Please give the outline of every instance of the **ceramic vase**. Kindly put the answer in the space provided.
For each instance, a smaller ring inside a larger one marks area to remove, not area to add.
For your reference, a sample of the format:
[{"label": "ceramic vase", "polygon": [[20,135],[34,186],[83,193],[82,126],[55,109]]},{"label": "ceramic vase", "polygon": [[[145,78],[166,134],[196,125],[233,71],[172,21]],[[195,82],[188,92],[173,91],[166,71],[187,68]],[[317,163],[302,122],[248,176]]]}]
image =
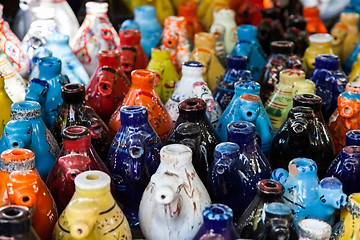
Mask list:
[{"label": "ceramic vase", "polygon": [[225,70],[216,56],[215,51],[215,36],[210,33],[201,32],[196,34],[195,35],[194,49],[190,57],[190,60],[199,62],[204,65],[204,69],[203,76],[205,81],[208,85],[211,91],[214,91],[218,85],[221,79],[225,72]]},{"label": "ceramic vase", "polygon": [[120,41],[119,37],[117,33],[110,22],[107,14],[108,8],[108,4],[104,2],[86,2],[86,11],[87,13],[84,21],[79,29],[73,38],[70,43],[71,48],[84,67],[89,76],[93,75],[94,70],[98,64],[97,53],[101,50],[112,50],[116,49],[119,45]]},{"label": "ceramic vase", "polygon": [[209,32],[213,34],[215,37],[215,54],[223,66],[226,67],[227,62],[226,61],[226,57],[227,55],[225,51],[224,41],[225,27],[219,23],[215,24],[212,24]]},{"label": "ceramic vase", "polygon": [[[161,161],[159,166],[145,190],[140,203],[139,215],[140,225],[142,231],[146,239],[173,239],[180,235],[182,239],[192,239],[202,224],[202,211],[210,202],[210,198],[205,188],[191,163],[192,154],[190,148],[181,144],[172,144],[163,147],[160,152]],[[157,228],[157,226],[162,226],[161,232]]]},{"label": "ceramic vase", "polygon": [[75,126],[70,126],[64,129],[62,133],[63,139],[63,146],[47,178],[46,183],[56,203],[58,211],[60,215],[70,201],[75,191],[74,179],[81,173],[90,170],[99,170],[108,173],[108,170],[95,151],[91,144],[91,138],[89,130],[86,127],[73,125]]},{"label": "ceramic vase", "polygon": [[61,94],[62,99],[64,100],[61,106],[60,113],[56,119],[51,131],[56,139],[60,146],[62,146],[62,133],[66,127],[77,125],[87,127],[90,132],[92,145],[101,159],[106,163],[107,156],[111,143],[113,136],[106,125],[96,113],[93,108],[88,105],[85,100],[85,87],[81,84],[67,84],[62,87]]},{"label": "ceramic vase", "polygon": [[121,103],[129,90],[131,85],[130,81],[122,70],[120,65],[121,57],[121,53],[116,50],[103,50],[98,52],[98,59],[99,63],[91,79],[89,84],[86,88],[86,92],[85,99],[88,103],[96,112],[101,118],[103,120],[107,123],[110,119],[111,115],[117,108]]},{"label": "ceramic vase", "polygon": [[5,125],[10,119],[11,114],[10,107],[12,103],[5,90],[4,85],[4,78],[1,73],[0,76],[0,101],[3,107],[3,108],[0,115],[0,135],[2,136]]},{"label": "ceramic vase", "polygon": [[46,57],[52,57],[52,52],[44,46],[40,46],[42,47],[39,47],[35,50],[34,50],[32,59],[31,60],[33,68],[32,69],[29,77],[30,81],[34,78],[38,78],[39,74],[39,70],[38,63],[39,59]]},{"label": "ceramic vase", "polygon": [[302,16],[298,15],[290,15],[288,18],[288,22],[289,26],[286,30],[284,37],[285,40],[294,42],[294,48],[295,46],[294,52],[296,55],[302,58],[306,49],[309,45],[309,37],[307,32],[306,29],[307,22],[306,21]]},{"label": "ceramic vase", "polygon": [[217,102],[215,101],[211,91],[205,81],[202,75],[204,67],[201,63],[197,62],[190,61],[183,64],[182,77],[176,85],[173,93],[171,97],[167,102],[165,106],[169,113],[171,117],[172,121],[176,121],[179,115],[178,106],[180,102],[186,99],[195,97],[203,99],[206,103],[207,107],[207,114],[213,126],[218,122],[222,112]]},{"label": "ceramic vase", "polygon": [[306,30],[310,36],[311,35],[317,33],[326,33],[328,32],[321,19],[320,18],[320,11],[318,7],[314,6],[308,7],[303,7],[303,12],[302,10],[303,15],[307,22]]},{"label": "ceramic vase", "polygon": [[200,3],[198,10],[198,14],[205,29],[206,30],[210,29],[211,28],[213,23],[214,23],[214,13],[221,10],[221,9],[228,8],[229,4],[230,3],[226,0],[207,0]]},{"label": "ceramic vase", "polygon": [[145,106],[123,106],[120,111],[120,115],[121,125],[111,145],[108,156],[108,167],[112,177],[115,186],[114,197],[122,206],[123,211],[129,222],[131,227],[139,227],[139,223],[138,214],[141,197],[146,187],[150,180],[151,175],[155,173],[160,163],[160,150],[162,146],[161,140],[149,122],[147,110]]},{"label": "ceramic vase", "polygon": [[10,148],[24,148],[31,149],[35,155],[35,162],[37,170],[42,178],[45,180],[52,167],[57,156],[60,150],[56,140],[45,125],[40,115],[40,106],[37,102],[29,101],[23,101],[25,102],[14,103],[11,107],[11,120],[5,125],[4,132],[0,141],[0,152]]},{"label": "ceramic vase", "polygon": [[179,5],[178,10],[178,15],[184,17],[186,21],[186,29],[189,37],[192,42],[194,43],[195,34],[200,32],[204,32],[204,29],[200,20],[197,15],[198,4],[196,2],[192,1],[184,1]]},{"label": "ceramic vase", "polygon": [[148,6],[144,5],[146,6],[141,6],[134,9],[134,21],[138,24],[139,28],[139,30],[141,33],[141,44],[147,56],[150,58],[151,53],[151,49],[157,45],[161,38],[162,30],[161,26],[159,22],[156,17],[156,9],[152,6]]},{"label": "ceramic vase", "polygon": [[40,176],[35,167],[35,158],[34,153],[30,150],[22,148],[15,149],[9,149],[2,152],[1,157],[1,166],[0,175],[2,180],[0,190],[0,206],[9,205],[21,205],[29,208],[32,212],[32,223],[35,230],[41,239],[51,239],[52,230],[56,223],[58,217],[55,203],[50,193],[45,184],[41,179]]},{"label": "ceramic vase", "polygon": [[345,38],[344,39],[341,54],[339,57],[341,58],[341,62],[344,63],[351,53],[352,53],[356,46],[359,41],[359,31],[358,27],[359,19],[359,14],[355,13],[341,13],[340,18],[340,22],[347,26],[348,31]]},{"label": "ceramic vase", "polygon": [[250,70],[255,81],[259,81],[260,76],[263,69],[266,63],[266,56],[261,47],[257,39],[257,35],[258,35],[256,27],[251,25],[243,25],[238,27],[238,39],[234,48],[231,53],[231,55],[242,55],[247,57],[248,59],[247,65],[247,69]]},{"label": "ceramic vase", "polygon": [[149,60],[143,48],[140,43],[141,38],[141,34],[139,30],[129,29],[127,30],[123,30],[119,32],[120,44],[117,48],[120,52],[121,58],[120,56],[121,61],[120,61],[122,69],[129,79],[131,79],[131,71],[138,69],[145,69],[149,62]]},{"label": "ceramic vase", "polygon": [[7,206],[0,207],[0,224],[2,227],[0,231],[0,237],[5,239],[7,238],[19,240],[40,240],[30,223],[31,214],[28,208],[23,206],[15,205],[11,205]]},{"label": "ceramic vase", "polygon": [[351,130],[346,133],[346,141],[345,146],[352,146],[350,145],[360,146],[360,130]]},{"label": "ceramic vase", "polygon": [[71,200],[59,218],[53,232],[52,239],[57,240],[61,239],[65,240],[78,239],[132,239],[129,225],[127,219],[111,194],[110,190],[111,178],[105,173],[100,171],[92,170],[79,174],[75,179],[75,192]]},{"label": "ceramic vase", "polygon": [[176,82],[179,80],[179,76],[176,70],[171,61],[171,55],[170,50],[168,50],[157,48],[151,48],[151,58],[149,63],[146,69],[157,73],[159,78],[159,83],[155,82],[155,89],[160,98],[163,103],[166,103],[171,96],[174,90]]},{"label": "ceramic vase", "polygon": [[25,35],[29,29],[31,24],[34,19],[34,13],[33,9],[37,7],[38,7],[39,3],[38,1],[27,0],[27,1],[19,2],[17,11],[12,22],[11,27],[16,36],[20,39],[23,39]]},{"label": "ceramic vase", "polygon": [[217,203],[218,204],[213,204],[206,206],[203,212],[203,222],[204,222],[196,234],[192,239],[197,240],[204,239],[205,236],[209,234],[214,235],[219,239],[230,240],[239,238],[234,226],[233,221],[233,213],[232,209],[225,205]]},{"label": "ceramic vase", "polygon": [[299,240],[313,240],[320,239],[329,240],[331,236],[331,233],[332,229],[330,225],[324,221],[317,219],[309,218],[311,219],[303,219],[299,221],[298,228],[299,228],[298,233]]},{"label": "ceramic vase", "polygon": [[261,10],[264,6],[263,2],[261,1],[254,1],[248,0],[242,1],[230,0],[229,3],[229,7],[235,11],[235,20],[237,25],[239,26],[245,24],[251,24],[255,26],[257,26],[261,20],[262,14],[261,15]]}]

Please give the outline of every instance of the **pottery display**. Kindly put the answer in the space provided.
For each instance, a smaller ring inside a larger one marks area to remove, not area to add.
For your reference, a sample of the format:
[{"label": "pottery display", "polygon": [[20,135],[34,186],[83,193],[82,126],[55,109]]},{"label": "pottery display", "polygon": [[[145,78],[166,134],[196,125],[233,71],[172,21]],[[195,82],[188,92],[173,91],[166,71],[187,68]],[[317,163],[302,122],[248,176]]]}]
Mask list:
[{"label": "pottery display", "polygon": [[32,212],[32,224],[36,232],[41,239],[51,239],[52,230],[56,223],[58,217],[55,203],[50,193],[45,184],[41,179],[40,176],[35,167],[35,154],[30,150],[22,148],[4,150],[1,155],[1,159],[0,176],[2,180],[0,186],[0,206],[9,205],[21,205],[29,208]]},{"label": "pottery display", "polygon": [[179,5],[178,10],[178,15],[181,16],[185,17],[186,23],[186,29],[189,37],[192,42],[194,42],[195,33],[204,32],[204,28],[203,28],[199,18],[197,17],[197,13],[198,5],[193,1],[184,1]]},{"label": "pottery display", "polygon": [[320,239],[325,240],[329,240],[331,236],[331,233],[332,229],[330,225],[324,221],[317,219],[310,218],[308,219],[303,219],[299,221],[298,225],[299,231],[298,229],[298,234],[299,240],[318,240]]},{"label": "pottery display", "polygon": [[52,167],[57,156],[60,150],[56,140],[45,125],[41,117],[40,112],[41,107],[39,103],[31,101],[25,101],[12,104],[11,107],[11,120],[5,125],[4,132],[0,140],[0,152],[10,148],[24,148],[31,149],[35,155],[35,162],[36,168],[42,178],[45,180]]},{"label": "pottery display", "polygon": [[[159,166],[145,190],[140,203],[139,216],[141,230],[146,239],[174,239],[181,235],[181,239],[192,239],[202,225],[202,212],[206,205],[210,204],[210,198],[205,188],[191,163],[192,153],[190,148],[181,144],[172,144],[163,147],[160,152],[161,161]],[[161,231],[157,228],[161,225]]]},{"label": "pottery display", "polygon": [[328,32],[321,19],[320,18],[320,11],[318,7],[314,6],[308,7],[304,6],[302,11],[303,17],[306,19],[307,23],[306,30],[308,33],[310,35],[318,33],[326,33]]},{"label": "pottery display", "polygon": [[0,76],[0,102],[3,108],[0,114],[0,136],[2,136],[5,125],[10,119],[11,115],[10,107],[12,103],[12,102],[8,96],[4,88],[4,78],[1,73]]},{"label": "pottery display", "polygon": [[138,214],[141,197],[146,187],[150,180],[151,175],[155,173],[160,163],[160,150],[162,146],[161,140],[149,122],[147,110],[145,106],[123,106],[120,110],[120,117],[121,125],[111,145],[108,156],[108,168],[111,174],[114,184],[114,197],[122,206],[123,211],[129,222],[131,227],[139,227],[139,223]]},{"label": "pottery display", "polygon": [[110,190],[111,178],[105,173],[100,171],[92,170],[79,174],[75,179],[75,192],[71,200],[59,218],[53,232],[52,239],[54,240],[89,239],[132,239],[129,225],[127,219],[111,194]]},{"label": "pottery display", "polygon": [[84,67],[89,76],[93,75],[94,70],[98,64],[98,60],[97,55],[99,50],[112,50],[116,49],[119,45],[120,41],[118,34],[113,27],[109,19],[107,14],[108,8],[108,4],[105,2],[86,2],[86,11],[87,13],[84,21],[79,29],[74,36],[70,43],[71,48]]}]

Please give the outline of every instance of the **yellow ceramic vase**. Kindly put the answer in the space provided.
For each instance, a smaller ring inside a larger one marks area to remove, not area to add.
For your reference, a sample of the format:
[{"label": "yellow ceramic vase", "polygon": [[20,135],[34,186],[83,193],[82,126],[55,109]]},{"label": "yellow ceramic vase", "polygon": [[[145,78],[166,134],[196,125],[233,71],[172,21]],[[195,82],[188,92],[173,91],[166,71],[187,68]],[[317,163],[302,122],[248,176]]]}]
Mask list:
[{"label": "yellow ceramic vase", "polygon": [[78,175],[75,179],[76,190],[70,202],[61,215],[54,229],[53,236],[53,240],[70,240],[74,239],[89,240],[128,240],[132,239],[129,224],[123,213],[111,194],[110,189],[110,178],[106,173],[99,171],[87,171]]},{"label": "yellow ceramic vase", "polygon": [[329,34],[325,34],[322,33],[318,34],[314,34],[309,37],[310,44],[309,47],[305,50],[304,57],[303,66],[307,76],[311,74],[315,67],[315,59],[316,55],[321,54],[333,54],[333,52],[331,46],[332,36]]},{"label": "yellow ceramic vase", "polygon": [[353,65],[351,71],[349,75],[349,82],[359,82],[360,70],[360,54],[357,55],[357,60]]},{"label": "yellow ceramic vase", "polygon": [[357,44],[359,41],[359,31],[358,26],[359,18],[359,14],[355,13],[342,13],[340,16],[340,22],[347,26],[348,30],[348,32],[345,38],[343,43],[342,52],[340,56],[341,62],[344,63],[345,61],[355,48]]},{"label": "yellow ceramic vase", "polygon": [[348,28],[345,24],[341,23],[336,23],[332,29],[331,30],[332,39],[331,43],[331,47],[333,51],[334,54],[340,57],[341,56],[342,56],[343,45],[346,37],[348,33]]},{"label": "yellow ceramic vase", "polygon": [[195,33],[194,49],[191,55],[190,60],[199,62],[204,65],[204,70],[203,75],[204,79],[207,83],[211,91],[215,90],[225,72],[225,68],[222,65],[218,59],[215,54],[215,37],[212,33],[201,32],[196,34]]},{"label": "yellow ceramic vase", "polygon": [[10,109],[12,102],[5,91],[4,86],[4,78],[0,72],[0,103],[1,107],[0,116],[0,136],[2,136],[4,128],[6,124],[10,119],[11,112]]},{"label": "yellow ceramic vase", "polygon": [[203,0],[199,6],[198,9],[198,17],[200,18],[201,22],[204,27],[206,31],[209,31],[211,26],[213,22],[213,16],[214,12],[221,10],[219,9],[228,8],[229,6],[229,0]]}]

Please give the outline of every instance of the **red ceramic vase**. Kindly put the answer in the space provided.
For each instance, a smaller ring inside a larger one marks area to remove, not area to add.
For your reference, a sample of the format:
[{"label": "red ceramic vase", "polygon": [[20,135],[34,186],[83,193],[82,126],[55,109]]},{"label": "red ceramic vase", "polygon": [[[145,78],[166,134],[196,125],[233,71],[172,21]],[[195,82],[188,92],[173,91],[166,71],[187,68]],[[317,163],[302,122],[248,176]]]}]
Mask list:
[{"label": "red ceramic vase", "polygon": [[186,29],[189,37],[194,44],[194,38],[196,33],[200,32],[204,32],[204,29],[201,24],[200,20],[197,16],[197,10],[198,6],[196,2],[192,1],[185,1],[179,5],[179,16],[183,16],[185,18],[186,24]]}]

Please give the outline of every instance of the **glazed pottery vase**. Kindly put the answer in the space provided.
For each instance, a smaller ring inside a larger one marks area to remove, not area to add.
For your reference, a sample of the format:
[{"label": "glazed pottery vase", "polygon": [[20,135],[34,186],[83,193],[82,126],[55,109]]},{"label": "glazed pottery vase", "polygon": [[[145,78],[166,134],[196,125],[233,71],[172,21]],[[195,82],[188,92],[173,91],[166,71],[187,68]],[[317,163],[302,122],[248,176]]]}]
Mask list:
[{"label": "glazed pottery vase", "polygon": [[8,57],[16,71],[23,77],[27,77],[29,73],[29,60],[26,52],[21,49],[21,42],[15,34],[11,30],[8,23],[3,19],[3,6],[4,5],[0,4],[0,42],[1,52],[5,53]]},{"label": "glazed pottery vase", "polygon": [[176,70],[171,61],[171,55],[170,50],[168,50],[157,48],[151,48],[151,58],[149,63],[146,69],[157,73],[159,78],[159,83],[155,82],[155,89],[157,93],[160,97],[162,102],[166,103],[171,96],[174,90],[176,82],[179,80],[179,76]]},{"label": "glazed pottery vase", "polygon": [[[279,77],[279,82],[265,104],[265,109],[270,119],[275,132],[279,129],[286,119],[289,111],[292,106],[293,97],[292,90],[293,86],[296,81],[305,81],[305,74],[302,70],[292,69],[288,69],[280,72]],[[313,93],[310,88],[309,93]]]},{"label": "glazed pottery vase", "polygon": [[141,40],[140,42],[147,56],[150,58],[151,53],[151,49],[157,45],[161,38],[162,30],[161,26],[159,22],[156,17],[156,10],[153,6],[149,6],[145,5],[146,6],[141,6],[134,9],[134,21],[138,24],[139,28],[139,30],[141,33]]},{"label": "glazed pottery vase", "polygon": [[84,67],[89,76],[91,76],[96,68],[98,64],[98,60],[97,55],[99,50],[112,50],[116,49],[119,45],[120,41],[118,34],[113,27],[109,19],[107,14],[108,8],[108,4],[105,2],[86,2],[86,11],[87,13],[84,21],[70,43],[71,48]]},{"label": "glazed pottery vase", "polygon": [[295,158],[300,157],[312,158],[316,163],[319,170],[319,177],[324,178],[326,171],[334,158],[334,147],[331,141],[331,138],[328,134],[323,125],[319,123],[319,117],[315,115],[314,110],[308,106],[296,106],[289,111],[287,119],[274,136],[271,146],[270,153],[270,162],[273,168],[287,168],[290,161]]},{"label": "glazed pottery vase", "polygon": [[340,59],[335,55],[320,54],[316,56],[315,64],[315,68],[309,79],[313,81],[316,85],[316,94],[323,99],[322,110],[325,119],[327,121],[336,108],[337,104],[337,99],[340,94],[345,91],[345,87],[348,80],[345,74],[339,70]]},{"label": "glazed pottery vase", "polygon": [[[205,159],[193,159],[193,164],[198,174],[200,173],[197,168],[197,165],[204,170],[205,169],[206,175],[200,176],[201,180],[205,179],[205,184],[210,167],[214,160],[214,150],[216,146],[220,143],[219,137],[216,131],[211,124],[206,114],[206,102],[199,98],[188,98],[179,103],[179,116],[174,125],[173,129],[168,135],[167,142],[176,143],[176,138],[181,136],[176,136],[176,131],[180,124],[185,123],[192,123],[197,124],[200,128],[200,132],[201,138],[200,144],[201,156],[204,156]],[[191,127],[195,130],[197,128]],[[202,167],[205,165],[205,168]],[[201,164],[194,164],[199,163]]]},{"label": "glazed pottery vase", "polygon": [[330,133],[333,139],[335,147],[335,153],[339,153],[342,148],[344,147],[346,138],[345,139],[345,135],[348,131],[353,130],[360,129],[359,123],[360,111],[360,94],[352,92],[344,92],[339,95],[337,102],[338,102],[338,106],[332,115],[329,120],[329,127]]},{"label": "glazed pottery vase", "polygon": [[143,48],[140,43],[141,38],[141,34],[139,30],[130,29],[119,31],[120,44],[117,48],[120,53],[121,59],[120,63],[122,69],[129,79],[131,79],[131,71],[138,69],[145,69],[149,62],[149,60]]},{"label": "glazed pottery vase", "polygon": [[58,216],[54,200],[45,184],[41,179],[40,176],[35,167],[35,158],[34,153],[30,150],[22,148],[15,149],[9,149],[2,152],[1,157],[1,161],[0,176],[2,180],[0,187],[0,206],[9,205],[21,205],[29,208],[32,212],[32,224],[40,239],[51,239],[52,230],[56,223]]},{"label": "glazed pottery vase", "polygon": [[111,174],[115,186],[114,197],[122,206],[123,211],[129,222],[131,227],[139,227],[139,223],[138,214],[141,197],[146,187],[150,180],[151,175],[155,173],[160,163],[160,150],[162,146],[161,140],[149,122],[147,110],[145,106],[123,106],[120,111],[120,115],[121,125],[111,145],[108,156],[108,168]]},{"label": "glazed pottery vase", "polygon": [[212,24],[212,25],[209,32],[213,34],[215,37],[215,54],[223,66],[226,67],[227,62],[226,61],[226,57],[227,55],[225,51],[224,41],[225,27],[219,23],[215,24]]},{"label": "glazed pottery vase", "polygon": [[67,84],[62,87],[61,94],[64,101],[61,106],[60,113],[56,119],[51,131],[60,146],[62,146],[62,133],[66,127],[77,125],[87,127],[90,132],[92,145],[101,159],[106,163],[107,156],[111,143],[113,136],[106,125],[96,113],[93,108],[88,105],[85,100],[85,87],[81,84]]},{"label": "glazed pottery vase", "polygon": [[[178,235],[185,240],[192,239],[202,225],[202,212],[206,205],[210,204],[210,198],[205,187],[198,176],[191,162],[192,154],[190,147],[180,144],[172,144],[163,147],[160,152],[161,162],[156,172],[152,176],[150,182],[145,190],[140,203],[139,216],[141,230],[146,239],[176,239]],[[161,226],[161,231],[156,227]]]},{"label": "glazed pottery vase", "polygon": [[204,65],[204,69],[203,74],[204,79],[207,83],[211,91],[214,91],[218,85],[221,79],[225,72],[224,68],[216,56],[215,51],[215,36],[211,33],[200,32],[200,33],[195,34],[195,42],[194,49],[191,55],[190,60],[199,62]]},{"label": "glazed pottery vase", "polygon": [[165,106],[171,117],[172,121],[175,122],[178,117],[179,113],[178,107],[180,102],[188,98],[193,98],[195,97],[203,99],[206,103],[207,107],[206,106],[207,115],[211,122],[214,127],[218,121],[222,113],[221,109],[217,102],[215,101],[211,91],[209,88],[202,75],[204,67],[201,63],[197,62],[190,61],[183,64],[182,71],[182,76],[180,80],[176,83],[175,89],[171,97],[167,102]]},{"label": "glazed pottery vase", "polygon": [[125,106],[132,105],[143,106],[147,108],[149,121],[152,126],[163,142],[173,126],[173,123],[169,114],[155,90],[154,87],[154,83],[156,75],[155,73],[148,70],[140,70],[136,70],[132,72],[132,84],[130,89],[124,99],[122,103],[113,114],[110,119],[109,123],[109,127],[112,132],[115,133],[117,132],[121,124],[120,117],[120,110],[121,106]]},{"label": "glazed pottery vase", "polygon": [[315,6],[310,6],[312,7],[303,7],[302,16],[306,19],[307,23],[306,30],[308,33],[310,35],[318,33],[326,33],[328,32],[321,19],[320,18],[320,12],[319,8]]},{"label": "glazed pottery vase", "polygon": [[207,205],[203,211],[203,223],[200,228],[196,234],[192,239],[195,240],[203,240],[206,234],[216,234],[217,238],[214,239],[230,240],[234,239],[238,239],[239,237],[235,229],[233,221],[233,213],[232,209],[227,206],[223,204],[218,203],[216,204]]},{"label": "glazed pottery vase", "polygon": [[25,240],[41,240],[38,236],[31,225],[31,214],[29,208],[23,206],[17,205],[10,205],[8,206],[4,206],[0,208],[0,238],[4,239]]},{"label": "glazed pottery vase", "polygon": [[350,145],[360,146],[360,130],[351,130],[346,133],[346,141],[345,146],[352,146]]},{"label": "glazed pottery vase", "polygon": [[24,100],[25,98],[25,94],[26,84],[24,80],[21,76],[12,65],[8,59],[8,56],[0,50],[0,69],[1,73],[4,78],[5,87],[5,91],[13,103],[14,102],[19,102]]},{"label": "glazed pottery vase", "polygon": [[122,70],[120,64],[121,59],[121,55],[119,51],[115,50],[103,50],[98,52],[98,59],[99,63],[91,78],[89,85],[86,88],[85,99],[88,103],[96,112],[107,124],[112,114],[117,108],[121,103],[132,85],[130,81]]},{"label": "glazed pottery vase", "polygon": [[195,33],[204,32],[204,29],[200,20],[197,15],[198,5],[196,2],[192,1],[184,1],[179,5],[178,10],[178,15],[184,17],[186,21],[186,29],[189,37],[192,42],[194,42]]},{"label": "glazed pottery vase", "polygon": [[61,74],[61,63],[60,59],[53,57],[46,57],[42,58],[38,61],[39,69],[39,74],[38,78],[41,80],[33,79],[28,87],[25,99],[39,102],[43,109],[42,113],[42,117],[47,127],[50,128],[52,127],[59,113],[63,100],[61,96],[61,87],[68,83],[68,78]]},{"label": "glazed pottery vase", "polygon": [[60,215],[70,201],[75,191],[74,180],[78,174],[90,170],[99,170],[108,173],[108,170],[95,151],[91,144],[91,138],[89,130],[86,127],[73,125],[75,126],[70,126],[64,129],[62,133],[63,137],[63,146],[61,151],[58,155],[56,160],[47,178],[46,183],[56,203],[59,214]]},{"label": "glazed pottery vase", "polygon": [[344,63],[351,53],[352,53],[356,46],[359,41],[359,31],[358,27],[359,19],[359,14],[355,13],[341,13],[340,18],[340,22],[347,26],[348,31],[344,40],[340,57],[341,58],[341,62]]},{"label": "glazed pottery vase", "polygon": [[268,179],[264,179],[257,183],[257,193],[254,199],[243,214],[240,219],[236,223],[236,230],[241,238],[252,239],[256,236],[256,232],[260,225],[265,223],[265,210],[267,206],[271,203],[276,202],[283,202],[282,196],[284,192],[284,188],[278,181]]},{"label": "glazed pottery vase", "polygon": [[259,81],[261,74],[262,70],[266,63],[266,56],[261,47],[257,39],[257,35],[258,35],[256,27],[251,25],[243,25],[238,27],[238,39],[234,48],[231,53],[231,55],[242,55],[248,57],[247,65],[247,69],[250,70],[255,81]]},{"label": "glazed pottery vase", "polygon": [[35,155],[35,160],[36,168],[42,178],[45,180],[52,167],[57,156],[60,150],[56,140],[45,125],[41,117],[40,112],[41,107],[37,102],[29,101],[23,101],[25,102],[14,103],[11,107],[11,120],[5,125],[4,132],[0,141],[0,152],[10,148],[26,148],[32,150]]},{"label": "glazed pottery vase", "polygon": [[229,125],[229,142],[224,142],[217,145],[214,154],[215,161],[211,166],[208,178],[208,190],[213,201],[225,204],[234,210],[234,220],[237,221],[255,197],[256,193],[256,184],[263,179],[269,179],[271,172],[270,165],[256,143],[255,136],[255,126],[247,122],[236,122]]},{"label": "glazed pottery vase", "polygon": [[298,226],[298,239],[301,240],[318,240],[320,239],[325,240],[329,240],[331,236],[332,227],[326,222],[318,219],[309,218],[311,219],[303,219],[299,221]]},{"label": "glazed pottery vase", "polygon": [[310,36],[309,37],[309,47],[305,49],[303,60],[303,67],[306,74],[308,77],[312,73],[315,67],[315,57],[319,54],[333,54],[331,47],[332,36],[329,34],[324,34],[318,33],[320,34],[314,34]]},{"label": "glazed pottery vase", "polygon": [[52,32],[51,34],[45,36],[46,45],[44,46],[52,52],[52,56],[60,59],[62,64],[61,65],[61,73],[67,76],[71,83],[80,83],[86,86],[89,84],[89,77],[87,72],[73,52],[69,45],[69,38],[67,35],[60,33],[56,33]]},{"label": "glazed pottery vase", "polygon": [[225,29],[224,36],[224,46],[226,54],[230,54],[233,50],[237,40],[237,26],[235,20],[235,13],[233,10],[224,8],[214,12],[213,15],[214,17],[213,24],[218,24],[223,25]]},{"label": "glazed pottery vase", "polygon": [[52,239],[54,240],[91,239],[132,239],[129,225],[127,219],[111,194],[110,189],[111,180],[108,174],[95,170],[91,170],[79,174],[75,179],[75,193],[67,206],[59,218],[53,232]]},{"label": "glazed pottery vase", "polygon": [[[348,76],[349,78],[349,82],[359,82],[360,72],[360,63],[359,58],[360,60],[360,56],[359,54],[356,58],[356,62],[353,63],[351,69],[351,71]],[[346,73],[346,69],[344,65],[344,70]]]},{"label": "glazed pottery vase", "polygon": [[285,40],[294,42],[294,53],[298,56],[302,58],[304,53],[306,49],[309,45],[309,37],[307,32],[306,29],[307,22],[306,21],[302,16],[298,15],[290,15],[288,18],[288,22],[289,26],[286,30],[284,37]]},{"label": "glazed pottery vase", "polygon": [[253,123],[256,127],[256,130],[260,137],[261,141],[261,148],[266,155],[270,149],[270,146],[273,134],[273,129],[269,118],[264,108],[258,95],[259,89],[259,85],[252,82],[239,82],[235,84],[235,94],[232,100],[227,107],[221,117],[219,123],[218,121],[217,130],[222,141],[226,141],[228,137],[228,124],[238,121],[245,121]]},{"label": "glazed pottery vase", "polygon": [[284,168],[275,169],[272,173],[272,179],[279,181],[284,186],[285,190],[283,197],[285,202],[292,210],[294,217],[294,224],[297,224],[300,219],[305,218],[316,218],[327,222],[330,224],[334,224],[334,213],[336,209],[340,209],[346,205],[347,201],[347,196],[343,193],[342,184],[336,177],[329,177],[322,179],[319,183],[319,179],[317,176],[317,166],[315,162],[308,158],[296,158],[289,162],[288,172]]},{"label": "glazed pottery vase", "polygon": [[184,17],[180,16],[179,17],[173,16],[169,16],[171,17],[166,18],[164,24],[164,29],[162,33],[162,39],[161,44],[162,42],[161,48],[165,49],[170,50],[171,54],[171,59],[172,63],[179,73],[183,63],[189,61],[192,48],[186,29],[186,21]]},{"label": "glazed pottery vase", "polygon": [[[12,30],[19,39],[23,39],[25,35],[29,29],[31,24],[34,19],[34,13],[33,9],[37,7],[39,5],[39,1],[25,0],[27,1],[18,2],[18,8],[16,8],[16,14],[11,16],[14,18],[12,19],[11,28]],[[6,12],[5,10],[5,16],[6,14],[7,10]]]},{"label": "glazed pottery vase", "polygon": [[4,88],[4,78],[1,73],[0,76],[0,101],[2,106],[2,110],[0,114],[0,136],[2,136],[5,125],[10,119],[11,115],[10,107],[11,107],[12,102],[8,96]]},{"label": "glazed pottery vase", "polygon": [[220,106],[222,110],[225,110],[228,105],[233,97],[235,93],[234,84],[238,81],[243,81],[245,80],[252,81],[251,72],[245,70],[246,68],[247,57],[243,56],[235,56],[227,55],[227,66],[228,66],[224,75],[220,80],[219,84],[216,87],[213,94],[215,99]]},{"label": "glazed pottery vase", "polygon": [[33,53],[33,56],[31,60],[32,64],[32,68],[31,72],[29,76],[30,81],[34,78],[38,78],[39,74],[39,70],[38,63],[39,59],[46,57],[52,57],[52,52],[44,46],[43,46],[36,48]]},{"label": "glazed pottery vase", "polygon": [[[340,57],[342,56],[343,47],[344,45],[344,41],[349,31],[348,26],[340,22],[338,22],[332,27],[331,32],[330,32],[332,36],[331,47],[333,51],[334,54]],[[344,63],[344,60],[342,60],[342,63]]]},{"label": "glazed pottery vase", "polygon": [[266,102],[274,91],[275,87],[279,82],[279,76],[281,71],[287,69],[297,69],[302,70],[301,60],[297,56],[293,54],[294,44],[293,42],[285,41],[275,41],[270,43],[271,54],[268,59],[266,64],[263,69],[259,82],[261,86],[261,93],[260,95],[263,102]]}]

